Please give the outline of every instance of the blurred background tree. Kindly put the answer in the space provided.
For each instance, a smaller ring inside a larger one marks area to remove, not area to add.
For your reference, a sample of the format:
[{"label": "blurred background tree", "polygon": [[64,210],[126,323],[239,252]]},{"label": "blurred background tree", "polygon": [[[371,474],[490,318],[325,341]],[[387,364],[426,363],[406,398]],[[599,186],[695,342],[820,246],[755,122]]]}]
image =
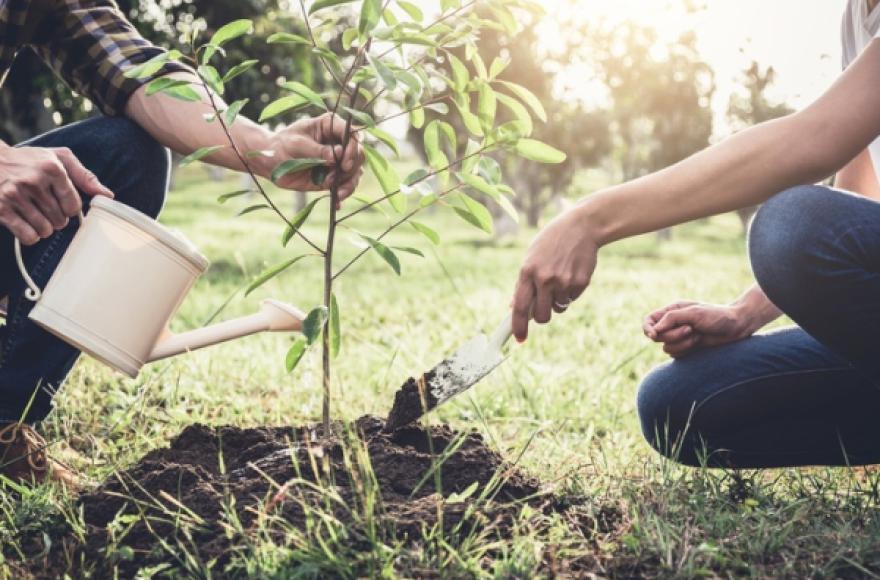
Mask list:
[{"label": "blurred background tree", "polygon": [[[694,32],[663,38],[650,24],[593,21],[572,1],[570,19],[560,20],[551,31],[525,12],[516,16],[525,19],[525,29],[512,38],[502,23],[484,33],[478,48],[487,66],[496,59],[514,62],[501,73],[500,78],[518,83],[533,92],[544,107],[549,123],[536,125],[535,137],[567,152],[565,164],[541,172],[499,156],[497,160],[517,193],[516,208],[532,228],[568,202],[602,186],[634,178],[670,165],[707,146],[720,129],[712,122],[725,112],[713,114],[711,103],[715,87],[714,71],[702,60]],[[254,119],[263,105],[281,96],[280,82],[296,79],[321,91],[329,88],[328,78],[309,48],[266,43],[265,38],[277,31],[303,33],[299,2],[292,0],[116,0],[121,9],[147,38],[162,46],[181,46],[184,31],[194,24],[211,32],[228,21],[244,17],[255,21],[256,35],[231,48],[233,60],[258,59],[261,65],[232,80],[228,88],[228,100],[250,98],[242,113]],[[96,113],[88,101],[70,91],[30,50],[23,50],[19,56],[0,94],[0,139],[15,142]],[[785,103],[770,97],[776,72],[753,61],[743,71],[725,114],[733,131],[792,112]],[[690,0],[677,0],[687,13],[696,13],[702,8]],[[504,103],[499,103],[499,116],[511,120],[516,117]],[[499,220],[499,233],[516,227],[512,221]],[[413,131],[409,138],[421,142],[421,131]],[[591,79],[589,94],[584,91],[583,79]],[[750,209],[740,214],[744,224],[752,213]],[[497,205],[494,210],[499,218],[504,212]]]}]

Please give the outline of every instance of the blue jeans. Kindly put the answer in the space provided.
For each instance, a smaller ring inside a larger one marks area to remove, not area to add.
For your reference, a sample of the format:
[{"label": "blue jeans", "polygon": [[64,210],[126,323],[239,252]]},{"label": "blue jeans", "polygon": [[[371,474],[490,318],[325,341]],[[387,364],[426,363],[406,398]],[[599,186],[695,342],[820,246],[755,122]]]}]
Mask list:
[{"label": "blue jeans", "polygon": [[811,465],[852,465],[880,463],[880,203],[841,191],[819,186],[800,186],[772,197],[757,213],[749,233],[749,253],[755,278],[770,300],[799,325],[698,352],[658,367],[644,379],[636,399],[644,436],[661,453],[684,464],[754,468]]},{"label": "blue jeans", "polygon": [[[25,284],[14,259],[12,234],[0,226],[0,297],[9,296],[8,318],[5,326],[0,327],[0,421],[21,420],[33,423],[44,418],[51,409],[52,398],[73,366],[79,354],[77,350],[38,327],[27,318],[33,304],[24,297]],[[98,117],[63,127],[32,139],[20,146],[51,147],[66,147],[114,193],[117,200],[153,217],[157,217],[163,205],[168,185],[170,165],[169,152],[129,119]],[[69,226],[33,246],[24,248],[23,257],[29,273],[40,287],[44,287],[72,239],[78,225],[78,220],[72,220]],[[89,198],[83,195],[84,207],[87,211]]]}]

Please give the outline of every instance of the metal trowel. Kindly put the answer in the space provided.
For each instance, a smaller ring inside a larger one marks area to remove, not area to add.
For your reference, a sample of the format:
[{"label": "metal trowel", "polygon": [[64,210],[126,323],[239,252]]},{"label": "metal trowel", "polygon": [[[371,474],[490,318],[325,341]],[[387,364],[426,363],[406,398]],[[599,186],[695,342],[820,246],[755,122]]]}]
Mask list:
[{"label": "metal trowel", "polygon": [[502,348],[512,334],[512,317],[509,313],[491,335],[479,334],[462,345],[456,352],[416,379],[410,378],[396,394],[392,409],[386,421],[385,431],[392,432],[414,421],[428,412],[474,385],[496,368],[504,359]]}]

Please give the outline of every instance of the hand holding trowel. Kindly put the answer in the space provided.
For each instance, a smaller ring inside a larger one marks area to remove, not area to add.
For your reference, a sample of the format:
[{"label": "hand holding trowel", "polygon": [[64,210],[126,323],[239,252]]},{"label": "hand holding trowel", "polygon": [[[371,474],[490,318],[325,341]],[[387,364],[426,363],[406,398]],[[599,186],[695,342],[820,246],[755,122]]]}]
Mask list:
[{"label": "hand holding trowel", "polygon": [[390,432],[408,424],[477,383],[503,361],[502,348],[512,334],[512,317],[509,313],[491,335],[479,334],[464,344],[452,355],[416,379],[410,378],[396,394],[393,406],[385,425],[385,430]]}]

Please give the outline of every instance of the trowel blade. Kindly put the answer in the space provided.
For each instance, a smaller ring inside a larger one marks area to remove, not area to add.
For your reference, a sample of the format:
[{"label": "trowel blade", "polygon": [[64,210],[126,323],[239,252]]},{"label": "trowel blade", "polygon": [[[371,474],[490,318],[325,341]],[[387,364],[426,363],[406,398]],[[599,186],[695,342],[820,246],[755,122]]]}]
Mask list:
[{"label": "trowel blade", "polygon": [[[478,334],[465,343],[451,355],[417,379],[410,379],[396,395],[393,407],[386,424],[386,431],[392,431],[411,422],[474,385],[496,368],[504,359],[501,349],[506,337],[502,335],[503,340],[492,340],[484,334]],[[498,327],[509,337],[509,318]]]}]

